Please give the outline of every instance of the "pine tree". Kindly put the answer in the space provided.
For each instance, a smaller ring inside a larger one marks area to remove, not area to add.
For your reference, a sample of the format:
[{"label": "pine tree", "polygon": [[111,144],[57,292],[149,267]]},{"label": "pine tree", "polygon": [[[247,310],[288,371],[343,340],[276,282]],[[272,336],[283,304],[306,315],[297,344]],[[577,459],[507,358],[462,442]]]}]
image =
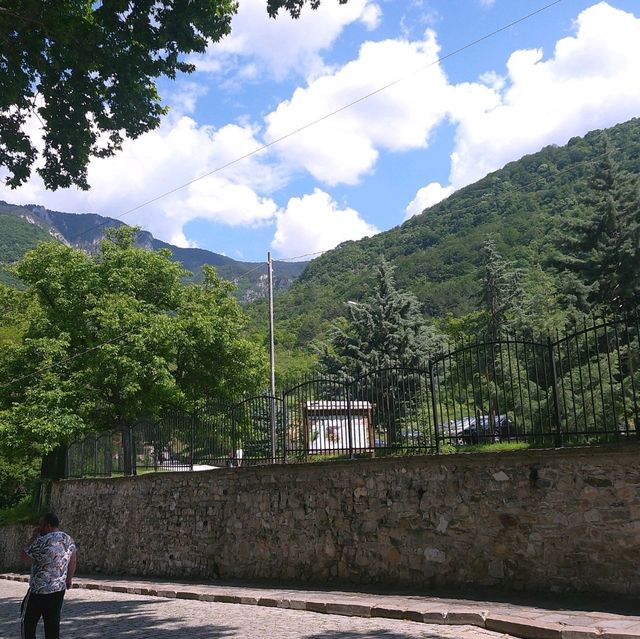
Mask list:
[{"label": "pine tree", "polygon": [[484,271],[480,296],[480,301],[487,316],[487,334],[490,339],[497,340],[501,332],[508,327],[520,304],[522,297],[522,291],[520,285],[520,274],[498,251],[494,239],[488,238],[483,245]]},{"label": "pine tree", "polygon": [[427,324],[422,314],[416,297],[411,293],[397,289],[393,272],[394,268],[383,258],[377,268],[375,289],[369,298],[361,302],[349,302],[347,327],[335,326],[332,342],[321,356],[321,365],[327,373],[353,377],[373,370],[394,367],[423,368],[427,366],[429,359],[444,346],[444,338],[432,327]]},{"label": "pine tree", "polygon": [[552,259],[555,266],[565,273],[568,287],[573,289],[576,301],[581,310],[590,311],[600,308],[619,313],[634,313],[640,304],[640,188],[637,178],[621,170],[614,159],[612,146],[607,136],[603,134],[600,155],[589,183],[589,192],[574,212],[573,216],[565,221],[561,236],[555,240],[559,254]]},{"label": "pine tree", "polygon": [[[482,435],[493,439],[499,419],[498,395],[503,394],[499,386],[499,380],[504,378],[502,371],[503,362],[499,352],[502,347],[499,341],[504,330],[514,322],[516,317],[524,315],[522,304],[523,295],[520,283],[521,273],[499,253],[495,241],[491,238],[487,238],[483,246],[484,270],[480,298],[486,316],[487,336],[490,346],[479,352],[479,372],[484,378],[484,386],[488,391],[488,431]],[[476,424],[476,428],[480,429],[480,424]]]},{"label": "pine tree", "polygon": [[423,401],[421,390],[425,377],[420,371],[425,371],[431,358],[444,347],[444,338],[425,321],[416,298],[412,293],[397,290],[392,266],[382,258],[377,268],[375,286],[370,296],[362,302],[349,304],[347,325],[336,326],[332,342],[321,357],[320,362],[326,373],[352,382],[359,377],[359,382],[349,386],[352,399],[368,401],[375,407],[377,436],[386,441],[387,445],[402,445],[406,438],[411,444],[431,436],[416,426],[407,431],[403,419]]}]

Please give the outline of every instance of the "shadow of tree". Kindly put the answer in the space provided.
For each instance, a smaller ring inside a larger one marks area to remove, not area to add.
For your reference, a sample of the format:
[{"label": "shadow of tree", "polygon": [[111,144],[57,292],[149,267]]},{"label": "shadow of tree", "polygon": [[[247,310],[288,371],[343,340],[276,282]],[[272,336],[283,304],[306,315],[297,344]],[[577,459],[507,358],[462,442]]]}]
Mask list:
[{"label": "shadow of tree", "polygon": [[[112,636],[125,637],[154,637],[154,639],[175,639],[180,636],[180,632],[174,624],[188,619],[176,617],[160,617],[149,606],[156,608],[173,600],[142,598],[112,601],[66,599],[63,608],[61,627],[61,636],[78,637],[85,639],[105,639]],[[21,599],[12,597],[0,599],[0,637],[20,637],[20,622],[19,618]],[[240,636],[235,627],[202,622],[189,618],[189,639],[215,639]],[[42,636],[42,621],[38,625],[38,637]]]}]

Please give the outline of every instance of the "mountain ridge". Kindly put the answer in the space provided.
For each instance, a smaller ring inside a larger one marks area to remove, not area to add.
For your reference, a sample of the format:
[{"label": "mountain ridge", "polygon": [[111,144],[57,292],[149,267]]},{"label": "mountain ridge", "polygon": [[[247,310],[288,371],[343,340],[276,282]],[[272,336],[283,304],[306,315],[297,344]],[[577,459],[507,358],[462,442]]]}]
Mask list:
[{"label": "mountain ridge", "polygon": [[[92,213],[77,214],[51,210],[38,204],[16,205],[0,200],[0,257],[1,264],[15,262],[26,250],[47,239],[54,239],[89,252],[95,251],[106,229],[127,226],[123,221]],[[267,295],[266,262],[260,274],[261,262],[243,262],[202,248],[178,247],[156,238],[148,231],[141,229],[136,238],[136,245],[152,250],[169,249],[174,260],[181,262],[185,268],[194,274],[194,280],[198,280],[202,266],[206,264],[216,268],[220,276],[235,283],[238,287],[237,296],[241,302],[248,303]],[[308,262],[285,262],[275,260],[274,265],[274,291],[280,292],[286,290],[305,268]],[[31,227],[18,228],[15,220],[22,220]],[[21,239],[15,247],[11,246],[12,239],[18,235]]]}]

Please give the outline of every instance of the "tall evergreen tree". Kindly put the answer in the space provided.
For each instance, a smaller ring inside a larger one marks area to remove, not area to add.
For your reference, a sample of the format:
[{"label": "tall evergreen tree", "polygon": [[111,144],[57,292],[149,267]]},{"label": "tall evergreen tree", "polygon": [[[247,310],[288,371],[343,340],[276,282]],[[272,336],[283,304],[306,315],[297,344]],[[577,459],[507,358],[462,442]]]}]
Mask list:
[{"label": "tall evergreen tree", "polygon": [[510,321],[516,313],[522,297],[522,292],[519,282],[519,273],[499,252],[495,242],[492,238],[488,238],[483,245],[484,270],[480,295],[480,301],[486,314],[487,334],[492,339],[497,339],[501,331],[509,325]]},{"label": "tall evergreen tree", "polygon": [[600,156],[589,182],[589,191],[572,216],[565,221],[560,235],[556,240],[557,253],[553,258],[553,263],[568,276],[568,286],[573,288],[577,304],[584,310],[589,311],[599,308],[621,313],[635,312],[640,304],[640,186],[637,178],[621,170],[615,160],[612,147],[608,137],[603,134],[600,151]]},{"label": "tall evergreen tree", "polygon": [[349,304],[348,326],[335,326],[332,343],[321,356],[321,365],[327,373],[354,376],[377,369],[399,366],[418,368],[425,367],[432,356],[444,346],[444,338],[432,327],[427,324],[420,310],[419,304],[414,294],[397,289],[393,273],[394,268],[383,258],[377,268],[375,287],[370,297],[361,302]]}]

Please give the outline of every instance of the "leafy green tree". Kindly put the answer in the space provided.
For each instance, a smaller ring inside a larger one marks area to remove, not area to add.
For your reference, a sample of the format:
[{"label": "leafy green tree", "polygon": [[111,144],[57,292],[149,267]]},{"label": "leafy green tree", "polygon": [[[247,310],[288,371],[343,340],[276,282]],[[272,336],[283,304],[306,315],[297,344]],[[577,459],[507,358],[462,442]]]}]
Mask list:
[{"label": "leafy green tree", "polygon": [[[87,190],[87,166],[91,157],[107,157],[119,150],[125,137],[134,138],[157,127],[166,108],[161,105],[155,82],[161,76],[173,79],[177,72],[192,72],[195,67],[184,59],[188,54],[204,52],[209,43],[218,41],[230,32],[232,18],[239,7],[236,0],[58,0],[0,0],[0,165],[9,169],[7,184],[15,188],[26,181],[39,154],[25,127],[32,115],[41,121],[44,129],[43,163],[37,170],[49,190],[74,185]],[[282,7],[296,18],[305,0],[269,0],[268,13],[274,17]],[[320,2],[312,0],[311,5],[315,9]]]},{"label": "leafy green tree", "polygon": [[556,241],[556,252],[551,261],[568,276],[569,284],[575,292],[577,305],[586,311],[601,308],[620,313],[634,313],[640,304],[640,180],[620,168],[614,157],[611,143],[607,135],[603,135],[600,145],[599,159],[594,168],[589,184],[589,189],[581,203],[567,219]]},{"label": "leafy green tree", "polygon": [[184,284],[186,272],[169,258],[169,251],[153,252],[134,247],[134,230],[124,227],[113,232],[94,257],[58,243],[43,244],[26,255],[16,268],[31,300],[26,316],[27,325],[20,343],[7,345],[0,357],[0,446],[35,456],[52,450],[55,446],[89,431],[113,429],[141,416],[156,416],[164,405],[189,403],[208,395],[224,400],[254,391],[264,383],[265,360],[262,350],[241,336],[245,319],[236,301],[229,296],[231,285],[219,279],[213,269],[205,269],[203,285]]},{"label": "leafy green tree", "polygon": [[346,327],[335,324],[332,342],[321,357],[321,364],[327,373],[341,374],[351,377],[377,369],[402,366],[413,368],[425,368],[431,357],[443,348],[444,340],[434,327],[427,324],[420,310],[417,300],[413,294],[399,290],[396,286],[392,266],[382,258],[377,268],[375,288],[371,295],[363,301],[348,303],[348,323]]},{"label": "leafy green tree", "polygon": [[522,334],[532,334],[540,337],[550,334],[565,327],[569,319],[577,319],[572,306],[561,294],[556,275],[550,271],[545,271],[538,263],[523,270],[520,279],[520,293],[518,303],[514,311],[510,327]]}]

